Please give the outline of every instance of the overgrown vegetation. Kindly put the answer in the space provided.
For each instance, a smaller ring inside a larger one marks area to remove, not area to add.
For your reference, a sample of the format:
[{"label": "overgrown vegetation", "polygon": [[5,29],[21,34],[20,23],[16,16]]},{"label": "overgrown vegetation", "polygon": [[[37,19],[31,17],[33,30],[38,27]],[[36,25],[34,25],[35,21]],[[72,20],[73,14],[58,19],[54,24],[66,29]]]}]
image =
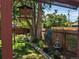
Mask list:
[{"label": "overgrown vegetation", "polygon": [[[13,43],[13,54],[14,52],[13,57],[15,59],[24,59],[22,58],[26,59],[24,58],[29,59],[44,59],[44,57],[37,51],[31,46],[29,42],[28,43],[26,39],[24,39],[24,35],[19,35],[17,36],[16,37],[16,41],[14,45]],[[37,46],[42,48],[43,45],[41,41],[34,41],[34,44],[35,42]],[[40,46],[40,44],[41,44],[41,45]]]},{"label": "overgrown vegetation", "polygon": [[53,13],[54,14],[48,14],[43,17],[43,21],[41,22],[43,22],[43,26],[44,28],[53,27],[65,27],[69,26],[68,21],[66,15]]},{"label": "overgrown vegetation", "polygon": [[[30,45],[31,43],[30,43],[25,39],[23,38],[27,38],[30,36],[26,35],[17,35],[14,37],[13,35],[12,38],[13,43],[12,41],[13,49],[13,59],[45,59],[43,56]],[[20,19],[17,17],[21,15],[18,7],[25,5],[27,5],[31,7],[33,7],[32,4],[33,3],[35,3],[36,7],[35,13],[36,11],[36,17],[37,15],[38,9],[37,5],[38,7],[37,2],[37,0],[34,0],[30,2],[30,0],[26,1],[28,0],[19,1],[19,3],[17,0],[13,0],[13,19],[12,24],[13,24],[18,27],[25,28],[31,28],[32,24],[32,21],[29,20],[29,25],[28,22],[25,20],[28,20],[24,18]],[[62,15],[57,15],[56,13],[44,15],[44,13],[42,14],[46,17],[43,17],[42,22],[40,23],[42,23],[44,28],[52,27],[53,26],[54,27],[59,26],[60,28],[60,26],[64,27],[65,25],[65,27],[69,25],[68,24],[67,21],[68,23],[67,18],[66,16],[61,14]],[[44,48],[45,45],[43,41],[41,40],[43,39],[39,39],[35,38],[34,41],[32,38],[31,40],[33,44],[34,42],[38,47],[43,48]],[[54,53],[55,55],[55,50],[54,50],[51,52],[53,56]],[[72,42],[74,42],[74,40],[73,40],[69,43],[71,43],[76,44]],[[45,7],[42,7],[42,13],[44,8]],[[1,59],[1,53],[0,54],[0,59]],[[1,52],[1,48],[0,48],[0,52]],[[74,39],[75,38],[70,38],[73,39]],[[1,47],[1,43],[0,46]]]}]

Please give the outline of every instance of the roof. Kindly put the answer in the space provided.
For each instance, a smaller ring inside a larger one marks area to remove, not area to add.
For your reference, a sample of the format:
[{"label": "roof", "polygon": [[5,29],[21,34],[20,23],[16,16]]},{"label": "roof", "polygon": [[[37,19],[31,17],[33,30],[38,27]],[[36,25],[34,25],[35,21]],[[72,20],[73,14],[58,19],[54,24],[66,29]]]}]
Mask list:
[{"label": "roof", "polygon": [[71,5],[75,6],[79,6],[79,0],[55,0],[58,2]]},{"label": "roof", "polygon": [[71,25],[78,25],[78,22],[75,22]]},{"label": "roof", "polygon": [[[54,1],[57,2],[67,4],[75,6],[79,6],[79,0],[51,0],[53,3]],[[42,0],[49,3],[51,1],[49,0]]]},{"label": "roof", "polygon": [[[44,0],[42,1],[49,4],[52,3],[56,5],[67,7],[68,7],[72,8],[73,5],[73,8],[76,8],[79,6],[79,0]],[[61,3],[61,4],[60,5],[60,3]]]}]

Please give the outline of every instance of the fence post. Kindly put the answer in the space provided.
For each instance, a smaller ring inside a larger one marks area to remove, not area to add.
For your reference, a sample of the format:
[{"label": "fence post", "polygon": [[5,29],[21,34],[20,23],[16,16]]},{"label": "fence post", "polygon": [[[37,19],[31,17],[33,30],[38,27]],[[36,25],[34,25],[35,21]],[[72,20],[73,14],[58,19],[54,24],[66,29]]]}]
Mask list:
[{"label": "fence post", "polygon": [[1,0],[1,33],[2,47],[2,59],[12,59],[12,27],[11,22],[12,24],[12,18],[11,20],[12,16],[12,7],[11,3],[12,5],[12,0]]},{"label": "fence post", "polygon": [[77,59],[79,59],[79,6],[78,9],[78,33],[77,44],[77,52],[76,50],[77,55]]}]

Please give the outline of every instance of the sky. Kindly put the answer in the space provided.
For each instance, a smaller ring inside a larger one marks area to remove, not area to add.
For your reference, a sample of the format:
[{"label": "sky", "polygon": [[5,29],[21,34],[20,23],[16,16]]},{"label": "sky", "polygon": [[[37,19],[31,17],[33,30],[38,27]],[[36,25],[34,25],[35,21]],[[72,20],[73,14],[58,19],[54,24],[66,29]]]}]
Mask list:
[{"label": "sky", "polygon": [[45,11],[45,14],[52,13],[55,11],[53,10],[58,10],[58,12],[56,13],[61,14],[65,14],[68,18],[68,10],[70,10],[70,21],[75,22],[77,20],[78,16],[78,10],[75,10],[63,7],[52,5],[52,7],[50,8],[46,7],[44,11]]}]

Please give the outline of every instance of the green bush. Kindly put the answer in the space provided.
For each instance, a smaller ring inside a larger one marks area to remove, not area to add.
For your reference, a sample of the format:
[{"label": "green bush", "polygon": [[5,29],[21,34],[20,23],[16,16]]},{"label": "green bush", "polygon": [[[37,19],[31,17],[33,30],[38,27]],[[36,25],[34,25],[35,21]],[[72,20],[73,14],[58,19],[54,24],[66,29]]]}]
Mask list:
[{"label": "green bush", "polygon": [[[34,49],[31,45],[32,44],[26,41],[24,41],[22,40],[24,36],[17,36],[16,38],[16,42],[17,43],[13,44],[13,48],[14,58],[17,59],[24,59],[22,58],[31,59],[43,59],[41,58],[45,59],[41,56],[38,55],[41,55],[39,52]],[[42,48],[44,43],[43,42],[42,40],[36,39],[32,42],[37,45],[37,46]]]}]

